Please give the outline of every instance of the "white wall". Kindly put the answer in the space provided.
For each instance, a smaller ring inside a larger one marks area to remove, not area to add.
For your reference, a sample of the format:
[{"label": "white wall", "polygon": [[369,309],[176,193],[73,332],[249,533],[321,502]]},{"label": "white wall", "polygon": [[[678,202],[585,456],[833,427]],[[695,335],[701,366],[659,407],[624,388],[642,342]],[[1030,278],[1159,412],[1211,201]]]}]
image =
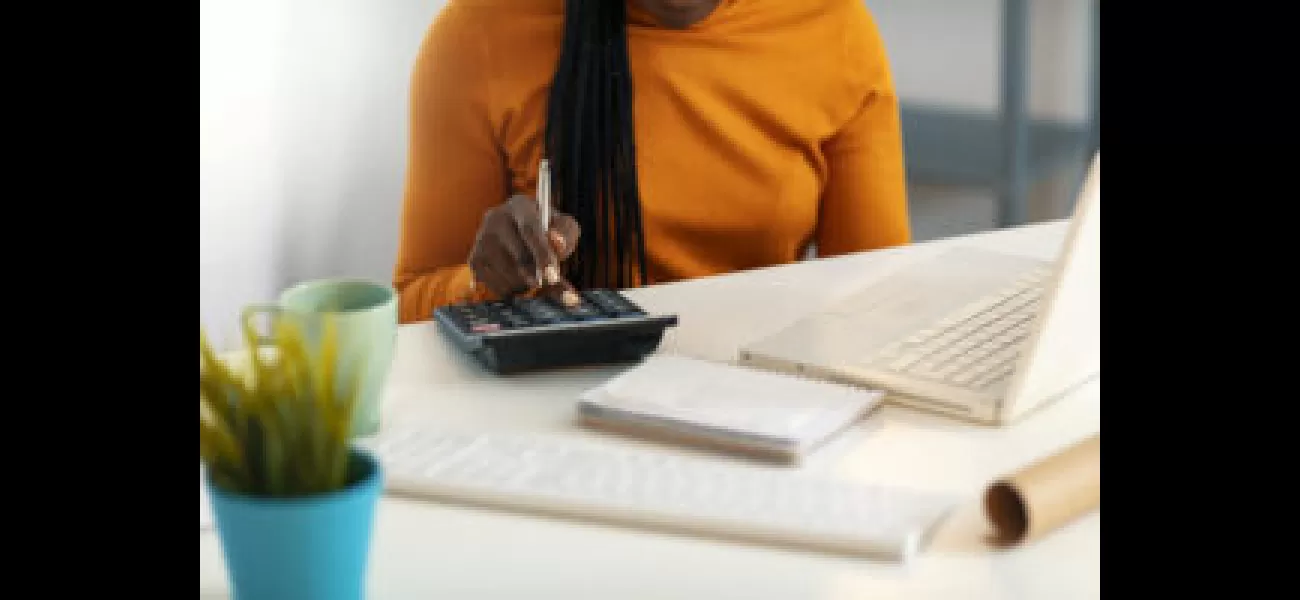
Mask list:
[{"label": "white wall", "polygon": [[412,56],[442,0],[200,0],[200,321],[227,347],[242,304],[272,299],[278,290],[301,279],[338,275],[388,279],[394,257],[405,140],[406,92]]},{"label": "white wall", "polygon": [[[1001,0],[867,0],[880,28],[893,64],[896,85],[904,99],[992,111],[999,103],[1001,34]],[[1030,112],[1037,117],[1076,121],[1085,120],[1087,105],[1087,70],[1092,41],[1090,23],[1093,0],[1033,0],[1030,4]]]},{"label": "white wall", "polygon": [[275,3],[252,0],[213,0],[200,3],[200,320],[218,340],[234,325],[234,314],[242,303],[267,298],[278,283],[278,243],[283,239],[277,228],[283,213],[279,188],[283,153],[279,143],[276,90],[281,12]]},{"label": "white wall", "polygon": [[[367,276],[387,281],[394,256],[405,143],[406,93],[411,59],[429,22],[445,0],[200,0],[200,319],[217,337],[234,330],[236,313],[244,303],[270,299],[282,287],[302,279],[334,275]],[[989,109],[997,104],[998,0],[868,0],[889,47],[899,88],[904,98]],[[1032,110],[1038,115],[1081,120],[1084,111],[1087,4],[1082,0],[1039,0],[1033,3]]]},{"label": "white wall", "polygon": [[281,123],[282,143],[291,160],[284,164],[283,203],[288,216],[281,228],[284,237],[281,284],[324,275],[353,275],[389,279],[393,263],[405,156],[408,87],[413,57],[432,18],[444,2],[438,0],[277,0],[289,5],[292,16],[280,39],[283,67],[279,99],[287,110]]}]

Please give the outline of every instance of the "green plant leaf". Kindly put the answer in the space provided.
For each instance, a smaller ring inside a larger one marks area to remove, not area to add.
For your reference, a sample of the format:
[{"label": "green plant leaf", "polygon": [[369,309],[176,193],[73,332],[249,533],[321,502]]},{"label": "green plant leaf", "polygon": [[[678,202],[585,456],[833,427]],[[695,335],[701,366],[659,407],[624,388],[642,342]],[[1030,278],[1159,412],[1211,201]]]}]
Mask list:
[{"label": "green plant leaf", "polygon": [[[286,411],[292,412],[293,434],[287,437],[286,444],[295,449],[311,443],[314,420],[311,414],[314,393],[313,374],[317,369],[313,368],[304,333],[301,328],[285,324],[277,333],[285,367],[284,374],[290,391],[284,394]],[[295,453],[295,467],[299,474],[298,478],[308,486],[318,485],[319,473],[315,458],[309,453]]]},{"label": "green plant leaf", "polygon": [[243,462],[241,454],[242,450],[233,437],[228,432],[200,418],[200,448],[201,460],[211,469],[215,468],[233,470],[237,472]]},{"label": "green plant leaf", "polygon": [[360,359],[345,365],[333,316],[322,317],[309,336],[305,321],[295,315],[281,314],[273,320],[266,355],[258,351],[263,342],[248,318],[241,324],[248,349],[247,376],[239,376],[211,350],[201,326],[201,459],[208,467],[213,483],[233,492],[261,496],[301,496],[333,491],[348,485],[352,427],[360,384],[360,368]]},{"label": "green plant leaf", "polygon": [[244,395],[243,383],[231,373],[224,363],[216,355],[208,342],[205,332],[200,328],[200,362],[201,394],[206,393],[213,412],[227,424],[233,424],[235,419],[235,411],[231,403],[232,397],[236,398]]},{"label": "green plant leaf", "polygon": [[347,484],[348,469],[350,456],[348,441],[351,437],[356,415],[357,399],[360,393],[361,376],[364,358],[354,360],[351,369],[341,370],[350,374],[339,384],[341,392],[339,396],[332,399],[331,405],[336,407],[331,429],[332,447],[336,449],[333,458],[333,467],[331,480],[335,486],[342,486]]}]

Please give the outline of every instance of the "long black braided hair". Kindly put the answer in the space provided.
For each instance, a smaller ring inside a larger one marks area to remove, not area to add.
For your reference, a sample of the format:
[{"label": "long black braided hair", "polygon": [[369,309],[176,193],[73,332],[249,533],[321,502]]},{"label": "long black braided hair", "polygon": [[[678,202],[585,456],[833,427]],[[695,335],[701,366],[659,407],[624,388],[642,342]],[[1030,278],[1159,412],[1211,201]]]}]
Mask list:
[{"label": "long black braided hair", "polygon": [[634,137],[632,81],[627,43],[626,0],[565,0],[563,39],[549,94],[544,146],[552,171],[552,196],[558,208],[574,217],[582,229],[581,240],[568,261],[566,277],[578,288],[605,287],[620,288],[646,281],[646,265]]}]

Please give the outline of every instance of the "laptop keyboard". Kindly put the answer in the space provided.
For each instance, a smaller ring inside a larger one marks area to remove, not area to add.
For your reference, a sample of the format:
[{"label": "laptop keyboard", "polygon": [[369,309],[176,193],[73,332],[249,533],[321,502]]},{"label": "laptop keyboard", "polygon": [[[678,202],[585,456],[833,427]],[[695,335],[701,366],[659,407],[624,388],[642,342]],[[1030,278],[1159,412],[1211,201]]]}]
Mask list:
[{"label": "laptop keyboard", "polygon": [[1031,332],[1043,293],[1043,285],[1052,270],[1044,268],[1033,270],[998,292],[959,309],[933,326],[892,344],[874,356],[872,363],[886,365],[889,370],[914,377],[972,390],[987,390],[1005,381],[1015,369],[1022,345]]}]

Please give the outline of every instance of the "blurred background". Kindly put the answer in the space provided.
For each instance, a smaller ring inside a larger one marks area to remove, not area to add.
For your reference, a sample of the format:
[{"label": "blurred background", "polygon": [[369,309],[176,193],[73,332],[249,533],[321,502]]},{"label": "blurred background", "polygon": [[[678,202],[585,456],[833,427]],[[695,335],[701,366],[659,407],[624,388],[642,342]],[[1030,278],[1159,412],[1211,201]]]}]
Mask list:
[{"label": "blurred background", "polygon": [[[272,299],[281,288],[306,278],[347,275],[389,280],[394,259],[405,157],[407,87],[412,59],[423,34],[445,0],[200,0],[200,318],[219,346],[230,347],[238,309],[247,303]],[[902,99],[914,230],[919,241],[1066,216],[1088,152],[1099,145],[1099,0],[867,0],[885,39]]]}]

